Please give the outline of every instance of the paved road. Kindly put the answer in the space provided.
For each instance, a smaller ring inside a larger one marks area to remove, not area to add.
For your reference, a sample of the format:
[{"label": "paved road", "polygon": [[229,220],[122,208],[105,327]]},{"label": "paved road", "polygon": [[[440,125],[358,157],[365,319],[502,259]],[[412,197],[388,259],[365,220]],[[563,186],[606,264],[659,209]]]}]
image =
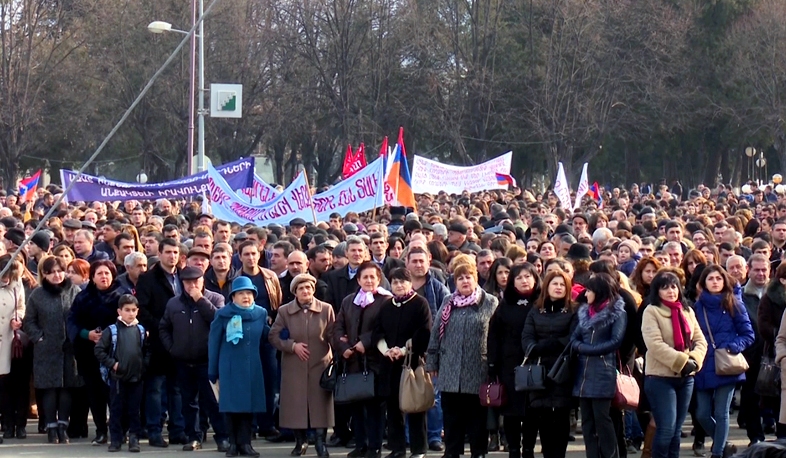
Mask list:
[{"label": "paved road", "polygon": [[[122,453],[108,453],[106,447],[92,447],[86,439],[78,440],[67,446],[54,445],[46,444],[46,435],[32,434],[25,440],[6,440],[4,444],[0,445],[0,457],[15,457],[36,458],[40,457],[67,458],[128,456],[127,450],[124,446]],[[263,458],[286,458],[293,447],[293,443],[273,444],[263,441],[254,441],[253,446],[261,453]],[[179,445],[165,449],[155,448],[147,446],[146,441],[142,441],[142,455],[151,456],[187,456],[187,452],[182,452]],[[736,427],[734,422],[730,434],[730,440],[737,445],[741,452],[749,443],[743,431]],[[578,440],[570,444],[568,450],[568,458],[580,458],[585,456],[581,435]],[[209,448],[194,453],[203,457],[224,457],[216,451],[214,445]],[[335,458],[344,458],[350,450],[341,448],[330,448],[331,455]],[[692,456],[690,449],[691,439],[683,439],[682,456]],[[491,458],[505,458],[507,453],[490,453]],[[312,458],[316,457],[313,447],[309,447],[307,457]],[[429,456],[439,457],[439,453],[433,453]],[[690,428],[686,425],[686,431]]]}]

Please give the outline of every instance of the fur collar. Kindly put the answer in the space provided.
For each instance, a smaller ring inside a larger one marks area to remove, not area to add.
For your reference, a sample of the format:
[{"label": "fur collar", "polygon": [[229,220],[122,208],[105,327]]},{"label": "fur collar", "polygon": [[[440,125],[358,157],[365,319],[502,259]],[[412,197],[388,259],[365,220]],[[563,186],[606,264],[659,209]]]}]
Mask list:
[{"label": "fur collar", "polygon": [[624,300],[619,296],[616,301],[612,304],[607,305],[604,309],[599,312],[592,317],[589,316],[589,304],[583,304],[578,311],[579,325],[583,328],[601,328],[609,325],[625,314],[624,305]]},{"label": "fur collar", "polygon": [[786,306],[786,288],[782,285],[778,279],[773,279],[767,287],[766,292],[767,297],[774,303],[782,307]]}]

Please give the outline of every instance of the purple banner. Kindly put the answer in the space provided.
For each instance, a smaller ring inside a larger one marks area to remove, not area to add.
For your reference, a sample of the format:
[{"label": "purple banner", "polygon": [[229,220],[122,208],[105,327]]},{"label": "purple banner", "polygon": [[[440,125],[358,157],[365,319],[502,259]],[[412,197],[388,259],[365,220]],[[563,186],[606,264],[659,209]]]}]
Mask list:
[{"label": "purple banner", "polygon": [[[137,200],[153,200],[161,198],[173,199],[209,193],[208,180],[208,173],[206,171],[170,182],[148,184],[119,182],[89,175],[82,174],[67,195],[67,199],[71,202],[80,201],[114,201]],[[250,157],[216,167],[219,173],[233,189],[245,189],[253,186],[254,178],[254,158]],[[77,175],[77,171],[61,169],[61,180],[63,187],[67,188]]]}]

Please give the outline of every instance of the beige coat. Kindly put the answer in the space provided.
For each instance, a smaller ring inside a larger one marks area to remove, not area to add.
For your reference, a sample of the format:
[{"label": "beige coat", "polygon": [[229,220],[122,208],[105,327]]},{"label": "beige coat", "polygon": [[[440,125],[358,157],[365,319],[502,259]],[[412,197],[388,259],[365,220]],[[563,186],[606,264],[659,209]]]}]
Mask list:
[{"label": "beige coat", "polygon": [[780,326],[775,341],[775,353],[776,357],[775,361],[781,369],[781,389],[780,406],[779,423],[786,423],[786,361],[783,360],[786,358],[786,314],[784,314],[781,320]]},{"label": "beige coat", "polygon": [[15,317],[15,310],[19,321],[21,322],[25,315],[25,294],[21,282],[15,282],[5,287],[0,288],[0,375],[6,375],[10,373],[12,357],[12,343],[14,334],[11,326],[11,322]]},{"label": "beige coat", "polygon": [[[332,353],[329,344],[335,319],[334,311],[330,304],[315,299],[306,312],[294,301],[287,303],[279,309],[278,315],[269,333],[269,340],[273,346],[282,352],[282,370],[280,404],[280,426],[291,429],[328,428],[334,426],[334,415],[332,393],[324,390],[318,384],[323,371],[331,363]],[[307,361],[301,361],[294,352],[294,343],[306,343],[310,355]],[[281,333],[285,328],[289,333],[288,339],[281,339]]]},{"label": "beige coat", "polygon": [[645,367],[645,375],[668,377],[680,377],[680,372],[689,358],[695,359],[700,371],[707,351],[707,343],[696,319],[693,310],[688,308],[683,308],[682,313],[691,328],[691,344],[685,346],[694,348],[680,352],[674,349],[674,336],[670,309],[661,305],[648,305],[644,311],[642,321],[642,336],[647,348]]}]

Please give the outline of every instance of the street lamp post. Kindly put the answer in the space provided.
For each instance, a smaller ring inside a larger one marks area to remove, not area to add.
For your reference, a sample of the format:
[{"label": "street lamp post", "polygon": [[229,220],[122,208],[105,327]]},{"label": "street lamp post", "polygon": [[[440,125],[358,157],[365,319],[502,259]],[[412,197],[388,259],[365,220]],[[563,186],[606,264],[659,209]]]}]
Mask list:
[{"label": "street lamp post", "polygon": [[[200,20],[197,33],[191,36],[190,96],[189,105],[188,148],[188,174],[193,173],[194,140],[194,118],[196,113],[197,121],[197,172],[205,170],[205,130],[204,117],[206,113],[204,105],[205,86],[204,81],[204,21]],[[172,24],[162,21],[154,21],[148,25],[148,30],[153,33],[175,32],[187,34],[188,32],[172,28]],[[196,23],[198,18],[202,18],[204,11],[204,0],[192,0],[192,26]],[[198,108],[194,110],[194,101],[197,90],[198,90]],[[198,89],[195,68],[198,61]],[[197,51],[197,40],[198,42],[198,54]]]},{"label": "street lamp post", "polygon": [[753,179],[754,172],[753,163],[753,157],[756,153],[756,149],[750,146],[745,148],[745,154],[748,158],[748,180]]}]

